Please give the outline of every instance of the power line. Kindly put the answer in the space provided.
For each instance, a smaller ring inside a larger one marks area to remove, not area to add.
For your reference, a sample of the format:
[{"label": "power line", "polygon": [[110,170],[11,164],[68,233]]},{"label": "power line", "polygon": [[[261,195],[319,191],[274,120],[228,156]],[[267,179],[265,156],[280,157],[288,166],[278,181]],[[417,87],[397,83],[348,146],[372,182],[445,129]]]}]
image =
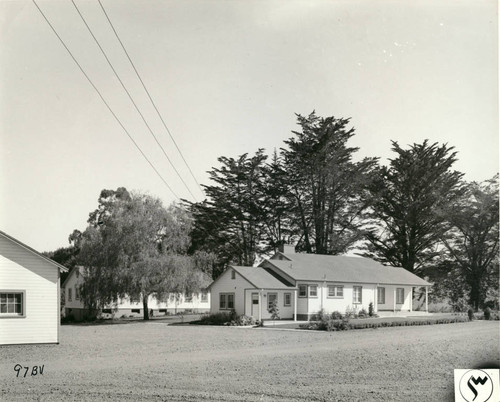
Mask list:
[{"label": "power line", "polygon": [[100,0],[98,0],[99,4],[107,19],[115,35],[127,57],[132,66],[148,97],[150,101],[158,115],[162,123],[182,158],[190,173],[192,177],[198,186],[203,195],[204,194],[203,190],[200,185],[193,173],[189,165],[183,155],[174,138],[164,120],[161,114],[151,96],[139,73],[134,64],[118,34],[108,15],[103,6]]},{"label": "power line", "polygon": [[150,126],[147,122],[143,114],[140,110],[136,103],[112,64],[103,48],[91,29],[74,1],[75,0],[71,0],[74,6],[86,27],[96,43],[114,74],[117,78],[136,110],[139,114],[150,133],[153,137],[156,143],[161,149],[164,155],[184,185],[195,201],[196,201],[196,198],[191,191],[176,168],[164,149],[153,132]]},{"label": "power line", "polygon": [[155,172],[164,183],[173,195],[178,199],[179,198],[156,168],[152,162],[148,158],[133,138],[117,116],[107,102],[93,82],[81,66],[68,47],[57,32],[53,25],[50,22],[38,5],[35,0],[32,0],[35,5],[43,17],[59,40],[73,60],[76,63],[80,70],[94,89],[115,119],[119,124],[132,142],[153,169]]}]

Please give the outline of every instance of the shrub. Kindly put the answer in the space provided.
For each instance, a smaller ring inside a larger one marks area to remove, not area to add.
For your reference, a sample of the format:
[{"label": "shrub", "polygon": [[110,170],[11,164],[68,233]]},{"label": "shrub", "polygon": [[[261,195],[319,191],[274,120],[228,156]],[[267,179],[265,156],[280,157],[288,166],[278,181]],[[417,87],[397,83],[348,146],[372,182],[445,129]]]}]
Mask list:
[{"label": "shrub", "polygon": [[336,311],[335,311],[331,313],[331,318],[334,320],[339,320],[343,318],[342,314],[340,312]]},{"label": "shrub", "polygon": [[474,310],[471,308],[469,308],[467,314],[468,312],[468,317],[471,322],[474,318]]},{"label": "shrub", "polygon": [[236,314],[233,310],[232,312],[222,312],[211,314],[205,315],[207,316],[202,317],[199,323],[205,325],[223,325],[236,319]]},{"label": "shrub", "polygon": [[310,317],[310,321],[323,321],[325,317],[325,313],[323,309],[322,309],[317,312]]},{"label": "shrub", "polygon": [[61,323],[70,323],[75,321],[75,318],[73,314],[69,314],[61,318]]},{"label": "shrub", "polygon": [[367,311],[363,308],[364,309],[361,309],[357,315],[358,318],[364,318],[368,317],[368,315]]},{"label": "shrub", "polygon": [[235,319],[225,323],[224,325],[233,326],[242,326],[255,325],[259,324],[258,320],[255,320],[255,318],[250,316],[242,315]]},{"label": "shrub", "polygon": [[484,319],[486,320],[490,320],[491,318],[491,309],[488,307],[487,306],[484,310]]},{"label": "shrub", "polygon": [[374,309],[373,302],[370,302],[369,304],[368,315],[371,317],[373,317],[374,313]]}]

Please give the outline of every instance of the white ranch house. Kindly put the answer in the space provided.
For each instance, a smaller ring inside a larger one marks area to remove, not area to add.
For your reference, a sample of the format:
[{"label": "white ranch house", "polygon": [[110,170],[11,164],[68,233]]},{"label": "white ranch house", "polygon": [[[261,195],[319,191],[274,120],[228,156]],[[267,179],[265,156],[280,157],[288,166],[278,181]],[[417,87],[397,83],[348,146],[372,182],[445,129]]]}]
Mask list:
[{"label": "white ranch house", "polygon": [[[210,294],[206,289],[199,292],[190,294],[170,294],[168,300],[164,302],[160,302],[151,295],[148,300],[148,309],[153,311],[153,315],[175,314],[185,312],[191,312],[198,313],[209,312],[210,308]],[[75,267],[70,273],[62,285],[65,299],[64,312],[65,316],[73,315],[76,320],[82,320],[85,316],[87,311],[80,297],[80,287],[83,283],[83,267]],[[119,299],[116,304],[107,306],[102,309],[102,313],[119,318],[123,316],[143,316],[144,311],[142,303],[133,303],[127,298]],[[208,278],[204,278],[207,285],[212,281]]]},{"label": "white ranch house", "polygon": [[0,345],[19,344],[59,343],[60,311],[60,271],[67,272],[66,268],[44,256],[35,250],[3,232],[0,231]]},{"label": "white ranch house", "polygon": [[385,266],[369,258],[294,253],[292,247],[285,246],[285,252],[278,252],[271,258],[263,262],[257,267],[247,267],[231,266],[215,281],[209,287],[212,296],[211,309],[212,313],[234,310],[239,315],[252,316],[257,319],[270,319],[269,307],[276,299],[281,319],[307,320],[314,314],[321,310],[330,313],[336,311],[344,314],[348,308],[357,311],[363,309],[367,311],[371,302],[375,312],[412,312],[413,287],[426,287],[425,309],[427,312],[427,290],[431,284],[402,268]]}]

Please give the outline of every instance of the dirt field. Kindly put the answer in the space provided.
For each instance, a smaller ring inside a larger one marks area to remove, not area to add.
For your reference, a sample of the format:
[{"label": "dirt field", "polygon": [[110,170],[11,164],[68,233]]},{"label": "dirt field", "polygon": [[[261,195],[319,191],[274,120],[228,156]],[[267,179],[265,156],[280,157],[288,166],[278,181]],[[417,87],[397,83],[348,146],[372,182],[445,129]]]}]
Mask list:
[{"label": "dirt field", "polygon": [[[319,332],[196,326],[173,326],[161,321],[148,323],[138,322],[120,325],[78,326],[62,326],[61,345],[18,346],[0,347],[0,401],[31,400],[112,400],[129,401],[152,400],[183,401],[191,400],[244,401],[290,401],[297,400],[320,401],[415,401],[420,400],[453,401],[453,369],[478,367],[488,361],[499,363],[499,322],[495,321],[411,327],[386,328],[332,333]],[[16,379],[15,364],[26,366],[44,366],[43,375],[23,377],[24,368]]]}]

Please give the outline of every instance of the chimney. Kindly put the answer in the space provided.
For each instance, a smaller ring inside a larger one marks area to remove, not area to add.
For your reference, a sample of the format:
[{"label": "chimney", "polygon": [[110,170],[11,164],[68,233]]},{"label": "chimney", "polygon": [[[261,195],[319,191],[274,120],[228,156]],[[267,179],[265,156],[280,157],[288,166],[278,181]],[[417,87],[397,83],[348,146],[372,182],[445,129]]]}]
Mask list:
[{"label": "chimney", "polygon": [[279,251],[284,254],[295,254],[295,246],[287,244],[281,243],[278,247],[278,251]]}]

